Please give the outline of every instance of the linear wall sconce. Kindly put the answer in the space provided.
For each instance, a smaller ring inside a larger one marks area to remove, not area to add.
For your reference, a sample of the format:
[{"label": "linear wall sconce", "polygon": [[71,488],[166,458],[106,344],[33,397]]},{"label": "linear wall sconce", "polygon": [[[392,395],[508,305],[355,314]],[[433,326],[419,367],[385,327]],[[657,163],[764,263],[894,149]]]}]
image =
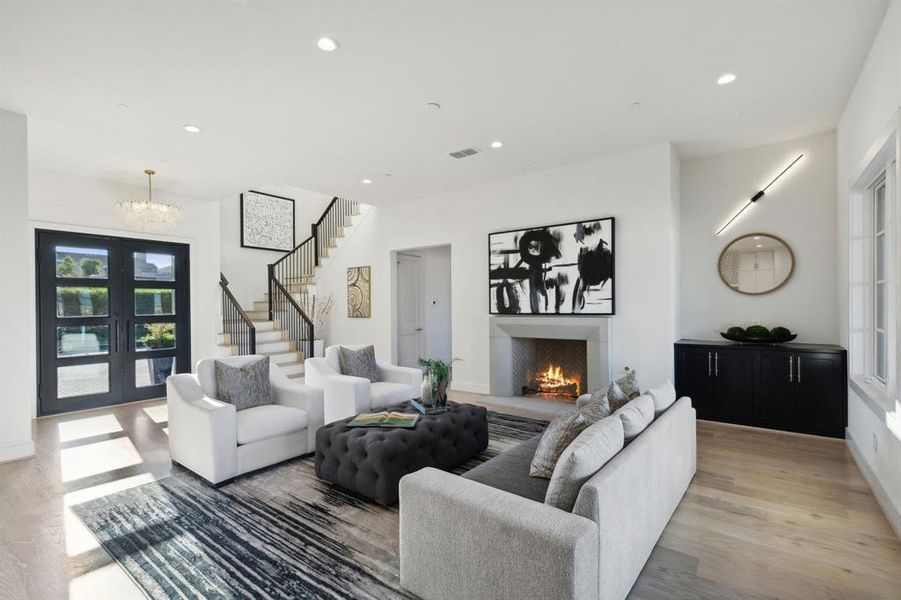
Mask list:
[{"label": "linear wall sconce", "polygon": [[748,202],[724,225],[717,231],[716,235],[719,236],[753,204],[755,203],[764,196],[767,189],[771,186],[805,155],[801,154],[796,158],[781,172],[761,190],[754,194]]}]

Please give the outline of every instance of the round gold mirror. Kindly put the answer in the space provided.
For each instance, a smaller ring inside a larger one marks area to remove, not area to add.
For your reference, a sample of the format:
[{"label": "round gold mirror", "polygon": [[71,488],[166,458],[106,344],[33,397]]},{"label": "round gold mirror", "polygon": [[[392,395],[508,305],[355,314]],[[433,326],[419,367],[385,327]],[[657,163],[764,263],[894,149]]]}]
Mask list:
[{"label": "round gold mirror", "polygon": [[781,239],[773,235],[762,233],[753,233],[734,239],[722,252],[718,261],[718,272],[723,282],[730,288],[740,293],[755,295],[763,294],[779,289],[790,277],[794,268],[794,256],[790,247]]}]

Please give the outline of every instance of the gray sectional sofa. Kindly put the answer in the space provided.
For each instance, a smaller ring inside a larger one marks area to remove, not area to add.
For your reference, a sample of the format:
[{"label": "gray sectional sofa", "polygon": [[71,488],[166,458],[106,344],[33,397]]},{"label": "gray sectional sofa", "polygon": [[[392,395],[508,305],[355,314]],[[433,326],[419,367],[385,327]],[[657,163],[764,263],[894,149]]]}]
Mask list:
[{"label": "gray sectional sofa", "polygon": [[476,468],[462,477],[429,467],[404,477],[400,484],[400,563],[401,585],[426,600],[453,599],[553,599],[618,600],[626,597],[694,475],[696,468],[696,417],[689,398],[683,397],[667,408],[580,488],[572,513],[544,503],[549,480],[529,477],[529,466],[540,435]]}]

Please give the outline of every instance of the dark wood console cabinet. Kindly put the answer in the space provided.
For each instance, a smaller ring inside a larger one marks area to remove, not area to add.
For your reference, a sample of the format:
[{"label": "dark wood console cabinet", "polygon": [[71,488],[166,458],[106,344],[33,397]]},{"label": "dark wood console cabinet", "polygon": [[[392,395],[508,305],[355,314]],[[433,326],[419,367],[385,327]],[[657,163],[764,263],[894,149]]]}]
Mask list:
[{"label": "dark wood console cabinet", "polygon": [[841,346],[802,344],[759,345],[713,341],[681,340],[675,343],[675,383],[678,395],[691,397],[699,419],[711,420],[797,432],[844,438],[847,421],[847,353]]}]

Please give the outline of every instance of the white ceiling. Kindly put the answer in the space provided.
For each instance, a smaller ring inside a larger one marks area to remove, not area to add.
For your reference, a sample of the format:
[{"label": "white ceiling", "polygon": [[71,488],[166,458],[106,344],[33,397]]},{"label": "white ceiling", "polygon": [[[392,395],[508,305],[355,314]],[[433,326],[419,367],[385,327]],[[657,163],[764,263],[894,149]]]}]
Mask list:
[{"label": "white ceiling", "polygon": [[[697,156],[789,139],[834,127],[887,7],[886,1],[736,1],[726,2],[349,2],[309,3],[234,1],[212,2],[3,2],[0,11],[0,106],[29,115],[32,165],[143,185],[143,168],[158,168],[157,189],[215,199],[263,184],[284,184],[377,204],[406,200],[663,141],[675,141],[682,156]],[[314,42],[324,34],[340,40],[341,48],[332,54],[319,51]],[[460,161],[446,153],[473,144],[485,152]],[[730,70],[739,76],[730,86],[716,86],[716,77]],[[180,127],[187,122],[201,126],[202,134],[186,134]],[[428,101],[441,102],[441,111],[424,110]],[[488,148],[493,139],[504,140],[502,150]]]}]

